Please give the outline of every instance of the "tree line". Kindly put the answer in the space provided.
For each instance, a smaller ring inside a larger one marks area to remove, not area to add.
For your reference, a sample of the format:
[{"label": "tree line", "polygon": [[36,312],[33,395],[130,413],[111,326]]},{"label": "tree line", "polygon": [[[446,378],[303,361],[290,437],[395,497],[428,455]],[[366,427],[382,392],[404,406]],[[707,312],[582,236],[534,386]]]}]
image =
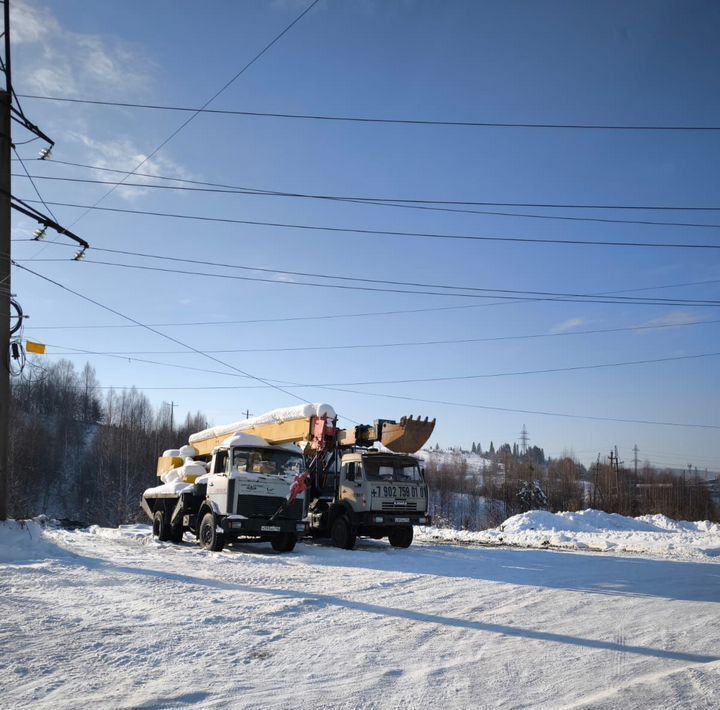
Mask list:
[{"label": "tree line", "polygon": [[70,361],[60,360],[41,369],[31,368],[32,376],[14,379],[11,383],[11,407],[8,496],[9,516],[21,519],[41,514],[86,523],[114,526],[143,519],[138,505],[144,489],[157,484],[155,473],[157,455],[186,441],[190,433],[206,428],[207,422],[203,414],[188,415],[179,428],[172,430],[167,407],[154,408],[146,396],[134,388],[117,391],[111,388],[104,395],[93,368],[88,364],[79,372]]},{"label": "tree line", "polygon": [[533,509],[543,509],[552,512],[581,510],[588,507],[632,517],[659,513],[678,520],[720,520],[720,511],[706,482],[696,474],[678,475],[668,470],[658,470],[647,464],[635,471],[621,466],[617,463],[599,462],[588,469],[570,455],[547,459],[541,463],[538,455],[517,455],[506,443],[495,452],[483,473],[471,474],[465,456],[459,451],[450,456],[449,460],[439,463],[430,458],[426,466],[426,477],[431,488],[432,513],[439,522],[471,530],[497,526],[508,517]]}]

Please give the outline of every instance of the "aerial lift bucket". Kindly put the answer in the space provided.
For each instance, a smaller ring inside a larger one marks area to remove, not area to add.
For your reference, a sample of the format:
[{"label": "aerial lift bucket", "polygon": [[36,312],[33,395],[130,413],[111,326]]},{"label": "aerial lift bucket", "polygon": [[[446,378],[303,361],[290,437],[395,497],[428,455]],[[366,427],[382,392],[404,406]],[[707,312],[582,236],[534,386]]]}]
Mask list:
[{"label": "aerial lift bucket", "polygon": [[378,439],[386,448],[397,453],[414,453],[420,450],[428,441],[434,429],[436,419],[428,420],[427,416],[424,420],[410,416],[401,418],[399,422],[384,420],[376,421]]}]

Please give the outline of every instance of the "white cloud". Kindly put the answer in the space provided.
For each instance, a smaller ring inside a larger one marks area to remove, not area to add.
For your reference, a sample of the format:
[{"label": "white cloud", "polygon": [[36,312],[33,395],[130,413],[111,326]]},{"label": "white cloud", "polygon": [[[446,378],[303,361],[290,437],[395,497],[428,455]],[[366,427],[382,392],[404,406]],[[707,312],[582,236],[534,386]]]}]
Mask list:
[{"label": "white cloud", "polygon": [[[676,326],[682,326],[695,323],[702,322],[703,319],[691,313],[682,311],[674,311],[667,314],[641,324],[646,327],[658,327],[666,329]],[[637,331],[641,333],[644,331]]]},{"label": "white cloud", "polygon": [[292,275],[288,274],[280,273],[282,274],[277,274],[273,276],[274,281],[289,283],[297,283],[296,279]]},{"label": "white cloud", "polygon": [[560,333],[569,331],[577,328],[581,326],[586,322],[584,318],[570,318],[554,326],[551,330],[552,333]]},{"label": "white cloud", "polygon": [[116,38],[75,32],[64,28],[51,11],[34,0],[18,0],[11,6],[11,24],[12,38],[19,61],[14,62],[16,91],[75,97],[90,95],[117,96],[130,92],[134,96],[146,93],[152,86],[152,77],[156,70],[155,64],[141,51]]},{"label": "white cloud", "polygon": [[[122,138],[106,141],[99,140],[83,133],[69,132],[65,134],[65,140],[82,146],[85,150],[85,162],[90,162],[98,167],[131,172],[147,157],[129,138]],[[142,175],[131,175],[127,181],[134,183],[149,184],[158,182],[147,176],[168,176],[184,179],[197,179],[194,175],[173,160],[159,153],[143,163],[139,171]],[[127,200],[133,200],[148,193],[148,190],[135,186],[121,186],[114,190],[116,194]],[[93,172],[95,179],[112,182],[122,179],[123,174],[99,170]]]}]

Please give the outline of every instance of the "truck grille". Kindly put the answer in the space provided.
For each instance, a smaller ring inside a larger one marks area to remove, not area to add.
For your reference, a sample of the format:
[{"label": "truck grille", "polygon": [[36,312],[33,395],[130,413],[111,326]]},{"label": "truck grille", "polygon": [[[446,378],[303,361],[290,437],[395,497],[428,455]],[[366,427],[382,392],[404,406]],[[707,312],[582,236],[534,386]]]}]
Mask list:
[{"label": "truck grille", "polygon": [[[267,518],[275,514],[282,505],[286,503],[286,499],[281,497],[276,497],[245,495],[239,495],[237,501],[237,514],[249,517],[258,517]],[[278,518],[293,519],[300,520],[303,516],[303,500],[296,500],[277,516]]]},{"label": "truck grille", "polygon": [[381,507],[382,512],[389,512],[396,513],[400,514],[404,512],[415,512],[417,509],[417,505],[416,501],[407,501],[406,505],[400,506],[396,505],[393,501],[382,502]]}]

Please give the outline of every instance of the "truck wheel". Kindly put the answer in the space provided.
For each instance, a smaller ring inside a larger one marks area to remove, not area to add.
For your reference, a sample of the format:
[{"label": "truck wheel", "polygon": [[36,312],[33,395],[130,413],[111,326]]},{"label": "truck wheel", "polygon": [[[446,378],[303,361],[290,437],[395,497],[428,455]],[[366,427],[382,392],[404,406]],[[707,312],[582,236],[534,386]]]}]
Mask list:
[{"label": "truck wheel", "polygon": [[199,533],[199,540],[202,548],[211,551],[221,551],[224,546],[224,537],[223,533],[217,532],[215,516],[210,512],[205,514],[201,522]]},{"label": "truck wheel", "polygon": [[407,548],[411,545],[413,538],[413,529],[410,525],[406,527],[397,527],[391,530],[388,536],[388,540],[393,547],[403,548]]},{"label": "truck wheel", "polygon": [[153,535],[157,537],[159,541],[168,541],[170,538],[170,526],[166,518],[163,510],[158,510],[154,512],[153,523]]},{"label": "truck wheel", "polygon": [[331,530],[331,536],[332,544],[336,547],[344,549],[353,549],[356,541],[356,534],[353,532],[348,519],[343,515],[339,515],[333,522]]},{"label": "truck wheel", "polygon": [[280,552],[291,552],[295,547],[297,540],[297,536],[293,533],[284,533],[271,539],[271,544],[274,550]]},{"label": "truck wheel", "polygon": [[183,535],[184,531],[183,529],[182,522],[171,525],[169,538],[172,543],[177,544],[181,543],[183,539]]}]

